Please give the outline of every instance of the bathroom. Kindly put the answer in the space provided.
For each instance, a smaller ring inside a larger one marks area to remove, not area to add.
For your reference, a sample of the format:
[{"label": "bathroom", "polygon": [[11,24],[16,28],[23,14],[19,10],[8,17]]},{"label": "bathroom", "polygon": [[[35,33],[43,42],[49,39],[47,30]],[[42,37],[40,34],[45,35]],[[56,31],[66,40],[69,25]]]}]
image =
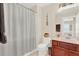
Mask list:
[{"label": "bathroom", "polygon": [[[51,40],[61,41],[69,43],[77,43],[78,45],[78,29],[79,29],[78,27],[79,23],[78,25],[79,20],[78,22],[79,5],[74,3],[1,3],[1,6],[3,10],[0,10],[1,12],[1,21],[4,20],[1,26],[0,26],[2,29],[0,30],[1,32],[2,37],[3,37],[0,41],[0,56],[39,56],[43,55],[38,53],[41,53],[42,50],[43,52],[42,48],[45,49],[44,47],[47,47],[47,44],[44,44],[42,43],[43,39],[44,33],[49,33],[49,36]],[[57,27],[58,24],[58,29]],[[60,54],[55,54],[58,55]],[[72,8],[72,12],[71,10]],[[39,46],[40,44],[40,48]],[[53,53],[52,51],[51,53]]]}]

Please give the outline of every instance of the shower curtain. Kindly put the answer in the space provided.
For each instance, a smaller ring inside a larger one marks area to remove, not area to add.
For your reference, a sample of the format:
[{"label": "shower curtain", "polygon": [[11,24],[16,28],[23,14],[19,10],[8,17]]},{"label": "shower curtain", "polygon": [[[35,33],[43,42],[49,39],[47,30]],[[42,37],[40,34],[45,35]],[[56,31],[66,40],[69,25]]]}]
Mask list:
[{"label": "shower curtain", "polygon": [[20,56],[25,54],[35,49],[36,47],[36,33],[35,18],[35,12],[32,10],[20,4],[12,3],[7,3],[9,4],[4,4],[4,8],[5,18],[5,34],[7,37],[7,43],[5,44],[1,44],[0,42],[0,55],[3,56]]}]

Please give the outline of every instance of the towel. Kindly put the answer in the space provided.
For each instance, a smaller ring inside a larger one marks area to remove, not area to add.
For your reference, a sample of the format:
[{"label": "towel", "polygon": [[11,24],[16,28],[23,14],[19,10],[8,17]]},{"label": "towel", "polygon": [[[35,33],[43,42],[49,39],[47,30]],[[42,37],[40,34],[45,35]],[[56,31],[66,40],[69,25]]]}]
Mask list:
[{"label": "towel", "polygon": [[6,36],[4,35],[5,31],[4,22],[4,14],[3,3],[0,3],[0,43],[6,43]]}]

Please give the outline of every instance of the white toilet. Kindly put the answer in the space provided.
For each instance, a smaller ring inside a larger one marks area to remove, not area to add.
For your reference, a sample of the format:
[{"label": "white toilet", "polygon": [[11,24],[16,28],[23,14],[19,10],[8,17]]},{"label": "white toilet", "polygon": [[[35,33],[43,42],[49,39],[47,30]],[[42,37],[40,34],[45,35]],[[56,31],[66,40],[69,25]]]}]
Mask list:
[{"label": "white toilet", "polygon": [[38,55],[41,56],[47,56],[48,54],[48,44],[42,43],[38,45],[38,50],[37,48],[38,52]]}]

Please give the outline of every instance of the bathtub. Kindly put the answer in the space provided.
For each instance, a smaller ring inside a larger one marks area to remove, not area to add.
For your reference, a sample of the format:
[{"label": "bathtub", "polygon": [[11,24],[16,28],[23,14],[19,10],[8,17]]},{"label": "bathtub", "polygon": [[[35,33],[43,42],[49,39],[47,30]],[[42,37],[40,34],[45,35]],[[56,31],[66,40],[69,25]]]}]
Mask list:
[{"label": "bathtub", "polygon": [[42,43],[38,45],[37,48],[26,54],[23,56],[48,56],[48,44]]}]

